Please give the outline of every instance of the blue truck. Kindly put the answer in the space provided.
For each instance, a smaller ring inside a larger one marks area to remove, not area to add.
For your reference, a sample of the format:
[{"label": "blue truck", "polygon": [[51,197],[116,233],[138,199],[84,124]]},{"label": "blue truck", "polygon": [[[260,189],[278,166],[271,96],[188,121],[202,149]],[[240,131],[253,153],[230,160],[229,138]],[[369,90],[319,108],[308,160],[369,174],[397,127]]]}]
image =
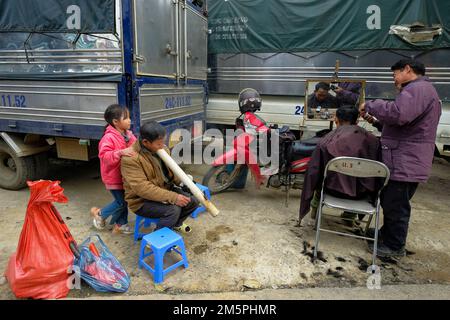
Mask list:
[{"label": "blue truck", "polygon": [[16,190],[25,187],[26,181],[46,177],[49,153],[61,158],[87,161],[97,155],[97,147],[105,126],[103,114],[108,105],[116,103],[129,107],[132,123],[132,131],[138,134],[141,124],[154,119],[167,127],[168,136],[179,129],[184,128],[201,134],[205,119],[207,63],[207,44],[208,30],[205,5],[203,1],[189,0],[156,1],[150,0],[53,0],[47,1],[5,0],[0,3],[0,188]]}]

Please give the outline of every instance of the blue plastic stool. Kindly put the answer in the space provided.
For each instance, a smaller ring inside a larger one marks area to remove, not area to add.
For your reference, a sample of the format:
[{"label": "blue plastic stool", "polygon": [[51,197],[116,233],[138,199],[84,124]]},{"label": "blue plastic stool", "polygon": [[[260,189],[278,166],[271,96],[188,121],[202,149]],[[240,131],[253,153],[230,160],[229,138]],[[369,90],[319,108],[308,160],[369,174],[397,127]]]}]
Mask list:
[{"label": "blue plastic stool", "polygon": [[[141,245],[139,260],[139,268],[145,267],[152,275],[155,283],[160,283],[164,280],[164,275],[178,267],[184,264],[184,268],[188,268],[188,263],[183,239],[180,235],[168,228],[164,227],[143,237]],[[176,251],[183,259],[165,269],[164,268],[164,256],[167,251]],[[154,254],[154,268],[153,268],[143,260],[153,254]],[[144,253],[147,246],[151,248],[151,252]]]},{"label": "blue plastic stool", "polygon": [[137,215],[136,216],[135,226],[134,235],[134,243],[141,239],[145,236],[145,233],[141,233],[139,232],[141,227],[149,228],[152,223],[156,224],[159,222],[159,218],[147,218]]},{"label": "blue plastic stool", "polygon": [[[208,200],[212,199],[211,198],[211,196],[209,188],[198,183],[196,183],[196,185],[205,195]],[[196,219],[198,216],[198,214],[203,212],[207,210],[206,209],[203,205],[200,205],[191,215],[192,218]]]}]

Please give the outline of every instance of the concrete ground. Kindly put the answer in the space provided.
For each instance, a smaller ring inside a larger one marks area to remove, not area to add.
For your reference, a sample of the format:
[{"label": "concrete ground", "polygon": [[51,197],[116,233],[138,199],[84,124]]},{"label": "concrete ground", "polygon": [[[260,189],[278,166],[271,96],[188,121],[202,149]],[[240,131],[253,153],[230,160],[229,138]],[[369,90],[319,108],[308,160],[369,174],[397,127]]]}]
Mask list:
[{"label": "concrete ground", "polygon": [[115,296],[101,297],[96,296],[85,298],[71,298],[75,300],[85,299],[96,300],[101,299],[124,300],[189,300],[271,300],[375,300],[450,300],[449,292],[450,286],[448,285],[426,284],[428,285],[392,285],[384,286],[379,290],[369,290],[365,287],[339,288],[335,287],[321,288],[281,289],[267,289],[238,292],[206,293],[188,294],[157,294],[134,296]]},{"label": "concrete ground", "polygon": [[[288,209],[284,205],[284,194],[281,190],[267,189],[254,190],[251,178],[244,190],[226,192],[213,197],[212,201],[222,211],[215,219],[205,212],[196,220],[188,219],[194,232],[184,236],[189,262],[188,269],[180,268],[169,273],[161,285],[155,286],[149,273],[139,269],[137,265],[139,245],[133,245],[132,236],[114,235],[107,231],[99,232],[102,238],[131,276],[131,287],[126,294],[100,294],[83,284],[81,290],[71,290],[68,299],[88,298],[141,299],[210,299],[276,299],[333,298],[358,299],[362,297],[380,299],[389,298],[428,298],[449,299],[450,266],[450,211],[448,203],[450,199],[450,164],[439,159],[434,162],[432,176],[427,184],[420,185],[412,203],[413,210],[407,245],[409,255],[399,260],[377,261],[381,268],[381,290],[367,290],[366,283],[369,275],[366,271],[371,258],[364,241],[323,233],[319,249],[323,252],[322,259],[313,265],[311,257],[315,233],[310,226],[298,227],[297,222],[300,195],[300,190],[292,190]],[[75,239],[80,243],[89,235],[97,232],[93,227],[89,211],[90,207],[106,205],[112,198],[104,188],[99,177],[98,162],[80,163],[65,161],[53,161],[50,179],[60,179],[70,202],[56,205]],[[0,235],[0,271],[5,269],[10,255],[16,250],[25,215],[29,192],[25,189],[20,191],[0,190],[0,221],[2,228]],[[204,166],[189,166],[185,169],[199,181],[208,168]],[[0,299],[16,299],[7,284],[0,286]],[[325,223],[330,227],[341,231],[347,228],[338,220],[327,219]],[[130,225],[134,226],[134,215],[130,213]]]}]

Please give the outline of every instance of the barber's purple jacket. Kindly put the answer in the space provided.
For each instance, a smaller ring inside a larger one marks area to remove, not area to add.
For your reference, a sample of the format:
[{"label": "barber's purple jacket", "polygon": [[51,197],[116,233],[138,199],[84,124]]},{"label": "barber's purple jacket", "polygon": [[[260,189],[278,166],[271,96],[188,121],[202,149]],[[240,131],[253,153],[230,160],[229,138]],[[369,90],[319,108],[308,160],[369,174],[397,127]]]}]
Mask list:
[{"label": "barber's purple jacket", "polygon": [[390,168],[391,180],[410,182],[426,182],[431,170],[435,146],[436,133],[441,113],[441,106],[437,92],[427,77],[421,77],[405,85],[394,101],[375,100],[365,103],[366,111],[377,118],[383,125],[381,137],[382,161]]},{"label": "barber's purple jacket", "polygon": [[342,93],[337,93],[336,96],[340,105],[341,106],[346,104],[355,105],[357,102],[360,96],[361,88],[361,83],[357,82],[341,82],[343,83],[339,83],[339,87],[343,89]]}]

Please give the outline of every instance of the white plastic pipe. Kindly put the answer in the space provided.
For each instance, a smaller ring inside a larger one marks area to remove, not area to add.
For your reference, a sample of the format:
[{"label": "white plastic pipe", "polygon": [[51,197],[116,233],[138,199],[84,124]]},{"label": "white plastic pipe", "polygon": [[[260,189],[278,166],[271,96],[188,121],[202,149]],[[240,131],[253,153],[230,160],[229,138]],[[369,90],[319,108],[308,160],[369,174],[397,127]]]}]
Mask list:
[{"label": "white plastic pipe", "polygon": [[186,174],[170,156],[164,149],[161,149],[156,152],[161,159],[182,182],[189,188],[192,193],[200,202],[213,217],[217,216],[219,214],[219,210],[213,205],[213,203],[208,200],[203,193],[193,182]]}]

